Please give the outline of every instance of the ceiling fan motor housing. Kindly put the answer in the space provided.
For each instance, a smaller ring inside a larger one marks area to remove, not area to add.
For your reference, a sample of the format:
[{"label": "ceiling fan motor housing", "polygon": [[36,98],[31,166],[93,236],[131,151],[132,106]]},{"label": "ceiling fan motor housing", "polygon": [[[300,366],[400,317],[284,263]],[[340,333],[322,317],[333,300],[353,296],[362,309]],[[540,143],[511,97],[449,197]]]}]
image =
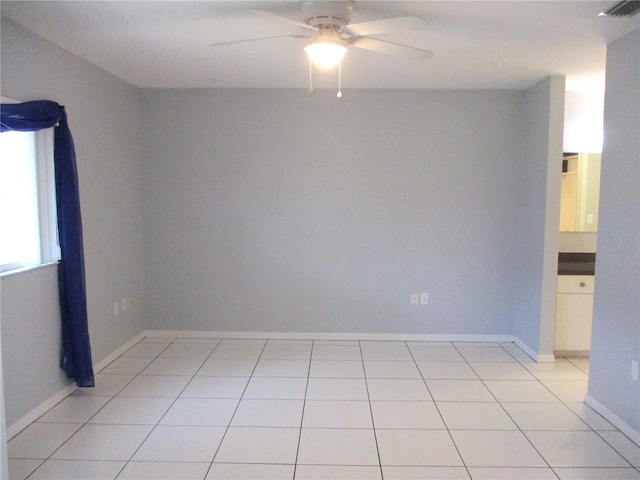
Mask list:
[{"label": "ceiling fan motor housing", "polygon": [[326,25],[330,25],[342,28],[350,23],[354,4],[354,1],[333,1],[311,0],[305,0],[301,2],[304,23],[314,27],[320,27]]}]

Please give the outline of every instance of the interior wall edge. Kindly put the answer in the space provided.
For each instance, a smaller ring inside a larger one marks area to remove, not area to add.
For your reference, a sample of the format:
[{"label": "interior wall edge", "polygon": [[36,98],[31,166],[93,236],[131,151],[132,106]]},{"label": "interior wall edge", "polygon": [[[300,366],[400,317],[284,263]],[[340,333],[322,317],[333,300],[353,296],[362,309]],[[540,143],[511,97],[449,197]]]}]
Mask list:
[{"label": "interior wall edge", "polygon": [[539,353],[524,342],[523,340],[516,336],[514,336],[514,343],[530,357],[538,363],[552,363],[556,360],[554,355],[544,354]]}]

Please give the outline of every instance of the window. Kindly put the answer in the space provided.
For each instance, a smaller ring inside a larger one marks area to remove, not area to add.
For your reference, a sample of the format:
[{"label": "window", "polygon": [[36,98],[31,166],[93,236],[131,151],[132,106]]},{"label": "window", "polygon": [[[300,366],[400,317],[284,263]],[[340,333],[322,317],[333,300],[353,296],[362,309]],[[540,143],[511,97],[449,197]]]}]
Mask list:
[{"label": "window", "polygon": [[31,267],[56,261],[60,259],[57,241],[57,230],[53,160],[53,128],[34,132],[0,132],[0,272],[14,271],[22,268]]}]

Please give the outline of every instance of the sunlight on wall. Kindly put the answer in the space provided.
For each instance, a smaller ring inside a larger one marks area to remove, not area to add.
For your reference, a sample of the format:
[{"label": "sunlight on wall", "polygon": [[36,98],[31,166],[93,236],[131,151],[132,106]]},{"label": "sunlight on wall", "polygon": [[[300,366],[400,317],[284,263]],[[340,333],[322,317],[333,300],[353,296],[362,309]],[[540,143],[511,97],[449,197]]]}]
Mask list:
[{"label": "sunlight on wall", "polygon": [[566,91],[565,100],[565,116],[563,148],[564,152],[583,152],[602,153],[603,134],[604,90],[591,90],[589,91]]}]

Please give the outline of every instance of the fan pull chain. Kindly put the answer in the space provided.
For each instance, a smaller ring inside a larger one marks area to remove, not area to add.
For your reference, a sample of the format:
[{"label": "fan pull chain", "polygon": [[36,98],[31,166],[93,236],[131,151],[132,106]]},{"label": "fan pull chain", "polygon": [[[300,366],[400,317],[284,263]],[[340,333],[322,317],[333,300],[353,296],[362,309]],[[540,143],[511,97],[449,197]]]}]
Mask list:
[{"label": "fan pull chain", "polygon": [[341,86],[341,60],[338,64],[338,74],[339,72],[338,79],[338,91],[337,96],[338,98],[342,97]]},{"label": "fan pull chain", "polygon": [[310,58],[309,61],[309,92],[311,92],[313,91],[312,78],[312,62]]}]

